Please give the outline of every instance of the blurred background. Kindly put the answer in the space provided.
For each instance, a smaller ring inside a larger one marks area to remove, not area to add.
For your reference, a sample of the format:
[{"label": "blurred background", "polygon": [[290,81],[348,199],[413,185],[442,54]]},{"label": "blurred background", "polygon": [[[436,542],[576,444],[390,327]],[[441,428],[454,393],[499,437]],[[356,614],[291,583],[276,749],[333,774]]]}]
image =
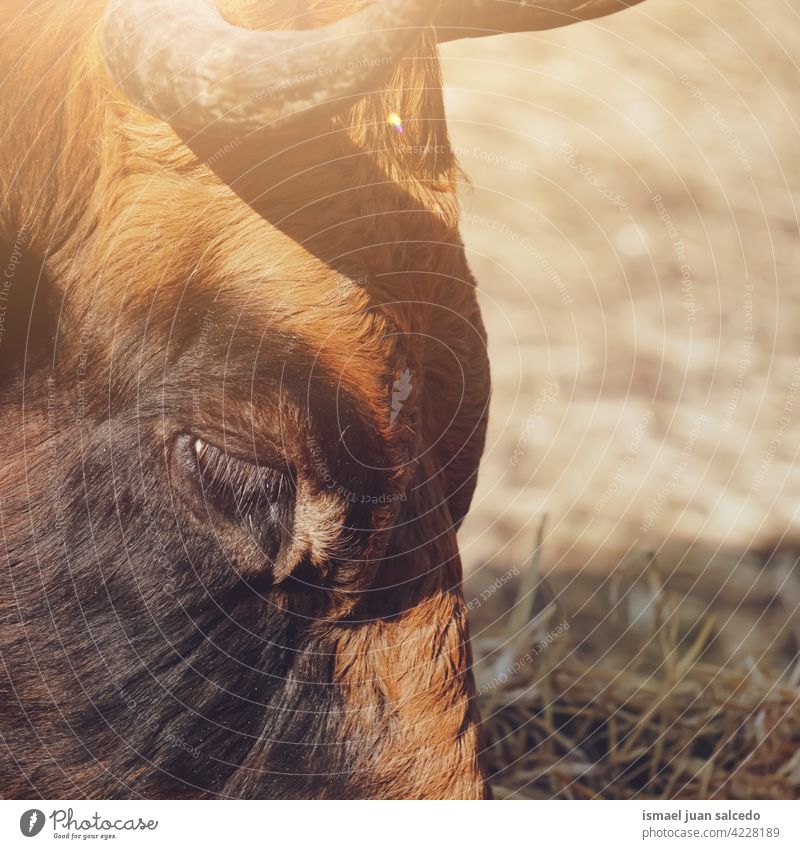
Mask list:
[{"label": "blurred background", "polygon": [[[640,7],[609,18],[552,32],[453,43],[442,48],[450,134],[470,184],[463,187],[464,233],[472,266],[481,285],[494,382],[488,445],[472,513],[460,536],[476,643],[490,671],[499,669],[492,647],[508,646],[508,616],[521,598],[534,616],[556,606],[570,625],[568,655],[624,669],[665,614],[674,625],[674,640],[689,646],[704,623],[709,624],[696,656],[721,668],[769,666],[760,694],[797,671],[800,591],[800,302],[798,218],[800,199],[800,1],[762,0],[756,5],[728,0],[649,0]],[[529,563],[543,515],[548,517],[535,565]]]}]

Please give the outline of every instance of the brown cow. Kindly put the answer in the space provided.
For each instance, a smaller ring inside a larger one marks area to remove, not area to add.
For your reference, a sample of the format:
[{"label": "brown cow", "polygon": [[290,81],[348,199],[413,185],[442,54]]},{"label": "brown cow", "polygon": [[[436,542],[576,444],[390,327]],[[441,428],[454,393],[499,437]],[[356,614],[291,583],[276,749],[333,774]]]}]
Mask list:
[{"label": "brown cow", "polygon": [[489,381],[483,326],[459,234],[454,191],[459,173],[448,143],[435,40],[547,27],[634,5],[610,0],[547,3],[311,0],[133,0],[6,0],[0,48],[0,166],[2,269],[0,284],[0,409],[7,446],[0,468],[3,567],[0,576],[0,786],[5,797],[375,797],[475,798],[487,795],[455,533],[469,506],[484,440]]}]

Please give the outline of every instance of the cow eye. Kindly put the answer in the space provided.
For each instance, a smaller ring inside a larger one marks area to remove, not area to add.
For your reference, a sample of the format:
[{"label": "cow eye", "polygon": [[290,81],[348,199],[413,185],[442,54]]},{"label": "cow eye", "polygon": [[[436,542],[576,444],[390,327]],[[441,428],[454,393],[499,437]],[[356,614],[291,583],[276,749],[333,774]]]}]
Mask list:
[{"label": "cow eye", "polygon": [[212,507],[231,521],[245,522],[255,532],[277,524],[285,530],[291,518],[291,510],[294,497],[294,486],[292,476],[287,470],[244,460],[198,437],[184,435],[177,440],[183,466],[190,466],[201,499],[206,507]]}]

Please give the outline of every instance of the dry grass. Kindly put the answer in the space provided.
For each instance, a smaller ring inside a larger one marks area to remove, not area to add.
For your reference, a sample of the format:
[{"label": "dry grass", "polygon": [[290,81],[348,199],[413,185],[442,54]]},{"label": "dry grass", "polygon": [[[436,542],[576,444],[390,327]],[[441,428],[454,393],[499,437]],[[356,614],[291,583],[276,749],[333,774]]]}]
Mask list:
[{"label": "dry grass", "polygon": [[[726,630],[746,638],[749,612],[745,603],[730,606],[718,600],[712,614],[702,588],[694,595],[674,593],[656,558],[643,554],[644,568],[623,571],[603,590],[595,587],[588,610],[582,592],[578,608],[568,609],[576,587],[556,592],[541,579],[540,568],[543,535],[541,529],[535,557],[516,582],[516,599],[505,604],[499,593],[492,595],[473,618],[483,625],[476,639],[478,682],[490,746],[488,754],[497,798],[728,799],[800,799],[800,663],[796,649],[797,633],[787,634],[793,620],[777,612],[773,625],[745,641],[754,652],[738,658],[725,638]],[[687,597],[707,610],[701,617],[687,616]],[[645,604],[636,595],[645,588],[648,596]]]},{"label": "dry grass", "polygon": [[518,684],[502,692],[503,706],[495,709],[487,726],[492,740],[489,759],[497,798],[724,799],[800,799],[800,717],[798,713],[799,687],[773,681],[769,671],[738,671],[692,663],[679,681],[638,669],[621,673],[607,667],[584,665],[574,661],[562,663],[538,678],[536,686]]}]

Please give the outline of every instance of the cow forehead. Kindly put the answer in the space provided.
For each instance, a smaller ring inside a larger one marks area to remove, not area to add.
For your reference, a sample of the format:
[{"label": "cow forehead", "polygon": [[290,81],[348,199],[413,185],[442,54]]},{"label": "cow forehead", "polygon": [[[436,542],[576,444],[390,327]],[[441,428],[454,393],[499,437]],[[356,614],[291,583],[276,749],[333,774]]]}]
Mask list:
[{"label": "cow forehead", "polygon": [[[289,261],[266,264],[255,278],[234,274],[227,278],[225,297],[228,313],[237,313],[237,332],[244,336],[259,337],[264,355],[291,368],[292,362],[305,364],[301,374],[313,370],[323,372],[356,395],[369,395],[384,388],[386,375],[403,368],[415,349],[413,332],[425,322],[424,308],[406,309],[402,300],[387,301],[387,294],[367,272],[339,271],[304,253]],[[201,283],[201,297],[205,288]]]},{"label": "cow forehead", "polygon": [[[368,244],[375,236],[367,231],[348,235],[348,248],[328,261],[312,252],[250,210],[237,208],[215,233],[203,232],[204,223],[187,249],[171,248],[180,263],[170,275],[158,270],[144,278],[162,292],[165,278],[175,291],[214,321],[225,310],[235,321],[238,334],[263,337],[275,349],[280,344],[286,354],[302,350],[324,369],[351,384],[354,391],[370,391],[373,376],[384,382],[387,375],[422,363],[426,351],[437,338],[447,347],[458,346],[466,336],[458,321],[475,308],[474,288],[462,256],[453,250],[457,262],[449,260],[442,247],[412,251],[404,245]],[[218,222],[225,221],[225,210],[218,205]],[[180,237],[170,236],[165,240],[172,245],[180,242]],[[182,227],[180,215],[176,215],[177,226]]]}]

